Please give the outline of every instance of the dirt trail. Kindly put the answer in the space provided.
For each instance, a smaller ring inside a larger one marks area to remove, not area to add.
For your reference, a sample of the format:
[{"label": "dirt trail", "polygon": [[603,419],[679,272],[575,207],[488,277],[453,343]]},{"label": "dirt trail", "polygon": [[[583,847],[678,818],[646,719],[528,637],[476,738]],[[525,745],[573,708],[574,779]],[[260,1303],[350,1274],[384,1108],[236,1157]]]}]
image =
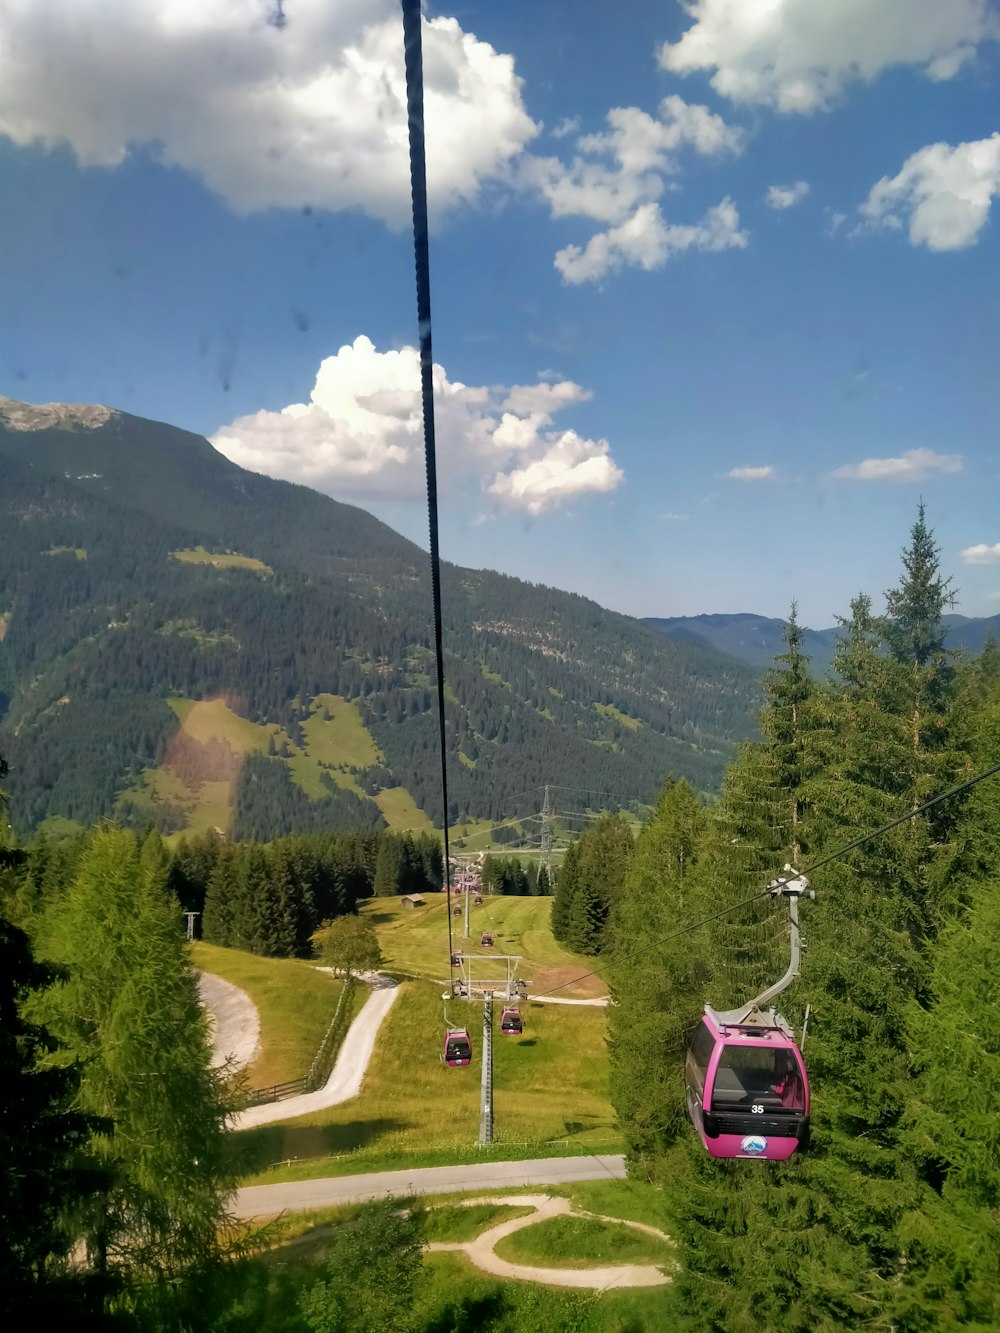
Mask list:
[{"label": "dirt trail", "polygon": [[502,1239],[526,1227],[563,1215],[585,1216],[634,1229],[670,1242],[666,1235],[649,1225],[590,1213],[574,1208],[569,1199],[541,1194],[494,1196],[462,1200],[462,1206],[495,1205],[533,1206],[536,1211],[531,1215],[499,1223],[468,1242],[434,1242],[426,1247],[431,1252],[464,1252],[476,1267],[496,1277],[534,1282],[546,1286],[604,1290],[616,1288],[657,1286],[667,1284],[671,1279],[658,1266],[636,1264],[600,1266],[584,1268],[545,1268],[508,1262],[496,1256],[495,1247]]},{"label": "dirt trail", "polygon": [[381,974],[373,974],[371,995],[351,1024],[345,1036],[329,1079],[323,1088],[281,1101],[247,1108],[232,1118],[231,1128],[239,1130],[282,1121],[337,1105],[354,1097],[359,1093],[381,1024],[399,993],[399,985],[395,979]]},{"label": "dirt trail", "polygon": [[213,1053],[212,1067],[219,1067],[230,1061],[233,1071],[243,1068],[250,1063],[259,1045],[260,1027],[259,1013],[250,996],[243,990],[215,974],[199,971],[197,975],[199,998],[208,1015]]}]

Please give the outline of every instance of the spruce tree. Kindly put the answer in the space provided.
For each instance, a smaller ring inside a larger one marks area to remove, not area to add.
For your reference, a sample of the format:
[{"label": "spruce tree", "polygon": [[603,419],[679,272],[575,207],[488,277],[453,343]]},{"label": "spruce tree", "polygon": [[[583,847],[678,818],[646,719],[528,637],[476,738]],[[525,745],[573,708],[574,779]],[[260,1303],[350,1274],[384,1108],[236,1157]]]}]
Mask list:
[{"label": "spruce tree", "polygon": [[682,1076],[687,1033],[700,1014],[705,975],[691,937],[676,938],[677,932],[693,920],[692,882],[707,844],[708,819],[691,787],[684,781],[670,781],[661,793],[652,815],[639,833],[613,930],[610,981],[614,1003],[608,1010],[611,1097],[632,1156],[650,1167],[679,1133],[687,1133],[688,1123],[683,1093]]},{"label": "spruce tree", "polygon": [[202,920],[202,936],[208,942],[223,946],[235,946],[240,890],[238,874],[239,849],[231,844],[225,844],[220,847],[206,890]]},{"label": "spruce tree", "polygon": [[570,918],[578,882],[579,844],[573,841],[567,848],[561,864],[558,869],[551,911],[551,928],[554,938],[562,943],[567,940]]}]

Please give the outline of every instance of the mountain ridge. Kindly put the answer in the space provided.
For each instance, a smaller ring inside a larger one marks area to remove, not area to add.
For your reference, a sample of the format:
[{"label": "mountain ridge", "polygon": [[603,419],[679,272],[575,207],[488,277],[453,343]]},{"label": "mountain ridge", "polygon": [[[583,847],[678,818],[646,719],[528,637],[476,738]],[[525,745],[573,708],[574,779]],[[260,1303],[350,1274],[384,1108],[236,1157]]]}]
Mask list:
[{"label": "mountain ridge", "polygon": [[[705,613],[695,616],[662,617],[644,617],[642,622],[669,636],[710,648],[756,667],[767,667],[784,648],[782,633],[787,622],[779,618],[761,616],[754,613]],[[1000,616],[979,618],[950,613],[942,617],[947,630],[947,647],[973,653],[981,651],[990,633],[1000,641]],[[822,674],[830,667],[840,631],[838,627],[819,630],[803,627],[803,650],[809,658],[813,674]]]},{"label": "mountain ridge", "polygon": [[[308,489],[243,471],[198,435],[108,408],[94,417],[36,413],[29,431],[10,426],[10,406],[0,415],[0,467],[4,478],[0,529],[0,690],[10,699],[0,728],[0,748],[11,762],[14,814],[28,829],[55,815],[88,823],[148,796],[146,812],[166,828],[179,828],[195,782],[220,808],[227,780],[228,826],[256,836],[381,816],[382,809],[415,808],[439,822],[427,554],[366,512]],[[555,780],[649,801],[669,773],[685,776],[707,793],[716,787],[737,740],[753,732],[760,690],[756,675],[742,663],[697,645],[680,643],[583,597],[491,572],[446,565],[442,571],[448,698],[447,723],[453,818],[488,820],[530,813],[517,807],[515,795]],[[252,729],[229,722],[230,738],[185,734],[182,713],[201,700],[229,698],[229,712]],[[337,715],[345,728],[360,726],[372,739],[364,764],[342,762],[332,740]],[[345,701],[358,719],[346,722],[335,704],[328,729],[320,696]],[[248,746],[229,762],[224,746]],[[411,803],[384,794],[404,789]]]}]

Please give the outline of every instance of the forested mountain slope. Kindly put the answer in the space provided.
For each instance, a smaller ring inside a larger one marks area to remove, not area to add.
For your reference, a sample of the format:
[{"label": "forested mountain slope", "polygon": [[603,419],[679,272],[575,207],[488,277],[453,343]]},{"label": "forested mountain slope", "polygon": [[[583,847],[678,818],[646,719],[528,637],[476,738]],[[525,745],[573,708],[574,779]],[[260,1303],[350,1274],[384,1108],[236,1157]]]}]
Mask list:
[{"label": "forested mountain slope", "polygon": [[[242,836],[268,837],[320,827],[438,818],[429,580],[425,553],[365,512],[300,487],[244,472],[193,434],[101,407],[55,405],[39,408],[0,398],[0,747],[11,763],[12,817],[25,832],[54,814],[87,823],[113,812],[126,822],[153,822],[163,829],[217,825]],[[452,817],[496,819],[531,812],[520,795],[548,780],[644,800],[672,772],[703,790],[716,788],[735,740],[752,732],[759,688],[752,669],[708,649],[676,641],[584,598],[488,572],[444,567]]]}]

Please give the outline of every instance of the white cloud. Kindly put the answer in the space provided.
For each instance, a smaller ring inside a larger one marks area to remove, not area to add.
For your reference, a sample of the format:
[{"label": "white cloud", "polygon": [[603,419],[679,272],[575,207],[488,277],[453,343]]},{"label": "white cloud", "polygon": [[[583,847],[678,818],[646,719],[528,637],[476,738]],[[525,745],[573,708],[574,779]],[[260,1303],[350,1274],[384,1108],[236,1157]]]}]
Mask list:
[{"label": "white cloud", "polygon": [[[396,0],[283,0],[283,23],[276,24],[274,0],[24,0],[7,0],[0,8],[0,131],[18,143],[69,144],[83,164],[116,167],[136,145],[150,145],[163,161],[195,173],[239,212],[310,205],[335,210],[358,207],[395,225],[406,221],[410,206],[401,18]],[[513,59],[463,31],[455,19],[426,20],[423,29],[429,196],[436,211],[475,198],[485,183],[503,176],[538,130],[524,108]]]},{"label": "white cloud", "polygon": [[935,473],[956,473],[962,470],[962,455],[950,454],[940,454],[926,448],[904,451],[900,456],[881,458],[871,458],[835,469],[830,475],[835,478],[850,480],[871,480],[920,481]]},{"label": "white cloud", "polygon": [[773,185],[768,188],[766,199],[768,206],[776,210],[784,210],[792,207],[803,200],[809,192],[810,186],[806,181],[799,181],[789,186]]},{"label": "white cloud", "polygon": [[539,191],[548,203],[553,217],[577,215],[612,224],[623,223],[641,204],[658,200],[665,189],[664,177],[677,171],[677,155],[685,146],[706,157],[740,151],[743,133],[701,105],[689,104],[676,95],[663,99],[657,118],[635,107],[616,107],[607,112],[608,131],[578,138],[576,155],[568,166],[556,158],[526,157],[521,168],[522,183]]},{"label": "white cloud", "polygon": [[1000,601],[1000,591],[995,591],[987,594],[987,600]]},{"label": "white cloud", "polygon": [[716,92],[737,102],[767,104],[786,112],[806,113],[827,107],[849,81],[870,80],[893,65],[917,65],[933,80],[948,80],[975,55],[978,45],[999,35],[1000,23],[988,0],[690,0],[686,7],[693,22],[677,43],[663,45],[658,55],[663,68],[679,74],[713,70],[711,83]]},{"label": "white cloud", "polygon": [[532,514],[538,514],[570,497],[582,494],[606,492],[616,489],[625,475],[612,461],[605,445],[603,451],[595,447],[594,442],[582,439],[574,432],[568,430],[548,446],[543,455],[524,467],[498,474],[488,489],[491,494]]},{"label": "white cloud", "polygon": [[[1000,542],[991,545],[983,544],[974,545],[960,551],[963,562],[970,565],[985,565],[1000,564]],[[991,594],[992,597],[1000,596],[1000,594]]]},{"label": "white cloud", "polygon": [[769,464],[765,466],[747,466],[735,467],[725,474],[728,478],[743,481],[752,481],[768,479],[774,476],[775,468]]},{"label": "white cloud", "polygon": [[727,197],[708,211],[697,225],[666,224],[657,203],[642,204],[623,224],[594,235],[583,248],[571,244],[556,254],[555,263],[566,283],[575,284],[597,280],[626,265],[651,270],[661,268],[670,257],[688,250],[715,252],[748,246],[748,234],[739,228],[739,215],[731,199]]},{"label": "white cloud", "polygon": [[580,116],[562,118],[551,131],[551,136],[556,139],[561,139],[577,132],[580,126]]},{"label": "white cloud", "polygon": [[[417,498],[424,488],[423,442],[418,351],[412,347],[381,353],[363,335],[321,363],[309,401],[242,417],[216,432],[211,443],[234,462],[253,471],[312,486],[344,499]],[[614,490],[624,479],[606,440],[592,440],[552,426],[553,414],[591,397],[588,391],[569,381],[491,388],[451,381],[442,365],[434,365],[435,415],[442,486],[475,484],[502,503],[538,514],[580,494]]]},{"label": "white cloud", "polygon": [[881,179],[872,189],[860,212],[871,225],[901,230],[908,218],[908,236],[913,245],[923,244],[932,251],[950,251],[974,245],[988,218],[993,197],[1000,193],[1000,132],[987,138],[952,146],[942,143],[929,145],[912,154],[895,177]]},{"label": "white cloud", "polygon": [[679,522],[688,520],[690,516],[688,513],[671,511],[665,511],[659,516],[666,521],[674,521]]}]

